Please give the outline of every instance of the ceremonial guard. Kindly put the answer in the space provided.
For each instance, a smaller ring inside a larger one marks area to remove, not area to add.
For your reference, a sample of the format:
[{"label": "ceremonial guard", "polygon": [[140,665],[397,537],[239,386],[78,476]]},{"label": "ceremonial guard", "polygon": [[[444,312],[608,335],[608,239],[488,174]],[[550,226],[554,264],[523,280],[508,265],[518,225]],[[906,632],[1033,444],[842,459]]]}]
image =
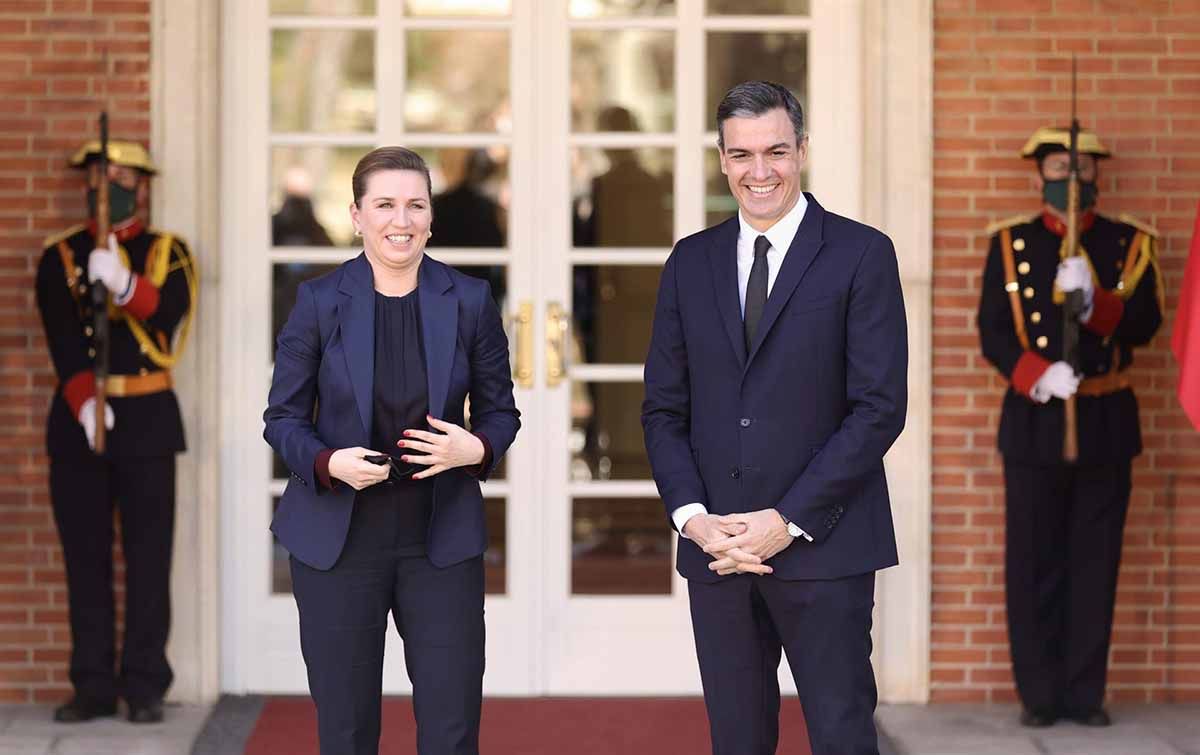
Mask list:
[{"label": "ceremonial guard", "polygon": [[1040,128],[1023,147],[1022,156],[1035,161],[1043,203],[1042,213],[993,225],[977,317],[983,353],[1009,383],[1002,405],[998,445],[1003,456],[1006,497],[1006,599],[1013,671],[1026,726],[1047,726],[1064,717],[1095,727],[1111,723],[1103,704],[1118,568],[1131,486],[1131,460],[1142,451],[1137,403],[1126,374],[1135,348],[1149,342],[1161,324],[1163,288],[1156,257],[1156,235],[1152,228],[1125,216],[1116,221],[1096,213],[1098,160],[1111,156],[1096,135],[1074,128]]},{"label": "ceremonial guard", "polygon": [[[169,583],[175,508],[175,456],[185,450],[183,425],[170,374],[183,347],[197,297],[197,276],[189,250],[179,237],[146,227],[143,216],[151,176],[156,172],[145,149],[137,143],[108,141],[106,158],[98,140],[81,147],[69,163],[87,173],[90,221],[48,239],[36,274],[37,299],[58,383],[46,421],[51,501],[65,559],[72,640],[69,675],[76,695],[54,712],[57,722],[74,722],[115,715],[118,697],[127,701],[129,721],[146,724],[163,720],[162,700],[174,676],[165,655],[170,619]],[[116,662],[112,548],[114,506],[119,513],[125,569],[125,628],[119,666]]]}]

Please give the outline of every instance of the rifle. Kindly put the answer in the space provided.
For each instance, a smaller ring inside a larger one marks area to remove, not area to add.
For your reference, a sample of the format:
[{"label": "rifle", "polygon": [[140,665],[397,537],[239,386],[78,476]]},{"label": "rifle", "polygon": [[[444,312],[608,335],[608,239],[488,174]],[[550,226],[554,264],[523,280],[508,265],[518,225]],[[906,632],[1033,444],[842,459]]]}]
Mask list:
[{"label": "rifle", "polygon": [[[110,324],[108,314],[109,291],[101,281],[95,281],[91,288],[93,311],[93,340],[95,352],[94,366],[95,380],[95,423],[94,450],[99,456],[106,451],[106,383],[109,371]],[[96,246],[107,246],[110,231],[109,213],[110,209],[108,167],[108,117],[106,111],[102,111],[99,119],[100,137],[99,176],[96,205]]]},{"label": "rifle", "polygon": [[[1065,239],[1065,257],[1078,256],[1079,175],[1078,142],[1080,127],[1076,114],[1076,59],[1072,56],[1072,86],[1067,214],[1067,227]],[[1078,348],[1080,319],[1084,306],[1082,291],[1075,290],[1065,293],[1063,304],[1063,360],[1071,366],[1076,375],[1082,373]],[[1077,403],[1074,395],[1064,401],[1064,424],[1063,457],[1066,462],[1076,462],[1078,455]]]}]

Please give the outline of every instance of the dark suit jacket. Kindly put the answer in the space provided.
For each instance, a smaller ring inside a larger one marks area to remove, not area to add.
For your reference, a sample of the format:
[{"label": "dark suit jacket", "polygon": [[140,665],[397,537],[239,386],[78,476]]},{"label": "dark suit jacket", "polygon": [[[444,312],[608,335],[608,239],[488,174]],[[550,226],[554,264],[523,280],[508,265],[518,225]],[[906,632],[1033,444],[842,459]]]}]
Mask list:
[{"label": "dark suit jacket", "polygon": [[[356,491],[344,484],[325,490],[314,477],[316,455],[326,448],[369,447],[373,402],[374,350],[374,292],[372,271],[364,253],[330,273],[300,284],[294,309],[279,336],[273,380],[266,412],[264,437],[282,457],[292,474],[271,526],[291,555],[316,569],[329,569],[337,562],[345,542]],[[462,426],[464,422],[464,399],[471,397],[471,429],[487,438],[492,450],[491,465],[478,476],[482,480],[494,468],[512,442],[521,423],[513,398],[506,336],[488,285],[427,257],[420,264],[418,289],[431,415]],[[428,557],[437,566],[449,565],[482,554],[487,542],[483,503],[478,480],[459,467],[435,476],[433,513],[426,542]]]},{"label": "dark suit jacket", "polygon": [[[879,231],[826,211],[808,194],[808,207],[771,290],[754,343],[746,354],[737,282],[736,246],[739,229],[737,217],[679,241],[663,269],[645,375],[644,432],[654,476],[668,515],[682,505],[700,501],[715,515],[774,508],[814,537],[812,544],[801,538],[771,560],[775,576],[785,579],[830,579],[878,570],[898,563],[883,457],[903,427],[906,409],[907,346],[905,312],[893,244]],[[679,538],[677,569],[686,578],[713,582],[721,578],[706,568],[712,559],[690,540]]]}]

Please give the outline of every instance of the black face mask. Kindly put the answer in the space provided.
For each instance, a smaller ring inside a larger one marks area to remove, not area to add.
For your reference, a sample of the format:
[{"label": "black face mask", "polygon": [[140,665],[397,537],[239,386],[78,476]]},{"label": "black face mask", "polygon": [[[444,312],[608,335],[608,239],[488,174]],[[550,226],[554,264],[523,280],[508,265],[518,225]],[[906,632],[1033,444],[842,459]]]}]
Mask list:
[{"label": "black face mask", "polygon": [[[137,208],[137,189],[128,189],[114,182],[109,182],[109,223],[115,225],[134,215]],[[96,217],[97,196],[98,192],[96,189],[89,189],[87,196],[89,215],[94,218]]]},{"label": "black face mask", "polygon": [[[1063,212],[1067,212],[1068,200],[1068,189],[1069,179],[1061,179],[1057,180],[1044,180],[1043,193],[1043,200],[1047,203]],[[1095,205],[1098,194],[1097,186],[1094,181],[1089,182],[1079,181],[1079,210],[1084,211],[1090,209]]]}]

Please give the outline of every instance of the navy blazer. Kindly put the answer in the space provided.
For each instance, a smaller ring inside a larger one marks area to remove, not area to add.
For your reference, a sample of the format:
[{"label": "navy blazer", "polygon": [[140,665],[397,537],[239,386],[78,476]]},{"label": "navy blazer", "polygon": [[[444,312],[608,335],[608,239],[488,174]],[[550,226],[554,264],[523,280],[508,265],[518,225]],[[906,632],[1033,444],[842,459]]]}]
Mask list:
[{"label": "navy blazer", "polygon": [[[372,271],[364,253],[331,272],[300,284],[294,308],[278,337],[273,379],[265,415],[264,438],[282,457],[292,474],[270,528],[295,558],[316,569],[329,569],[336,563],[344,547],[356,491],[344,483],[329,491],[314,478],[316,456],[325,448],[369,447],[373,405],[375,299]],[[475,478],[459,467],[435,475],[433,510],[426,542],[428,559],[440,568],[482,554],[488,543],[479,481],[492,471],[514,439],[521,422],[513,397],[507,339],[487,282],[463,274],[426,256],[418,272],[419,307],[427,372],[430,415],[463,426],[465,398],[470,397],[472,431],[485,435],[492,449],[491,465]]]},{"label": "navy blazer", "polygon": [[[736,252],[739,224],[737,217],[679,241],[663,268],[645,374],[644,433],[652,471],[669,516],[677,507],[700,501],[714,515],[774,508],[815,538],[812,543],[799,539],[768,562],[777,577],[788,579],[831,579],[878,570],[898,563],[883,457],[903,428],[906,410],[907,330],[896,256],[891,240],[876,229],[827,212],[807,192],[808,206],[770,292],[754,342],[747,354],[738,288]],[[713,560],[689,539],[679,538],[677,568],[684,577],[704,581],[721,579],[706,567]]]}]

